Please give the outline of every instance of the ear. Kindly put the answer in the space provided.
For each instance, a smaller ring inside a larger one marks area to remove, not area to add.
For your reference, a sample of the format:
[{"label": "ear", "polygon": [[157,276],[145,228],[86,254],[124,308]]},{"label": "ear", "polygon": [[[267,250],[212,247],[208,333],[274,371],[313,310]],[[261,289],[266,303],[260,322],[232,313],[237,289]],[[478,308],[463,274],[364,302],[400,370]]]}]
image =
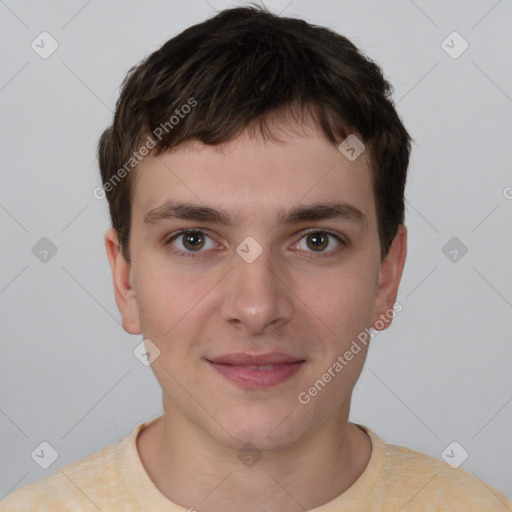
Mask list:
[{"label": "ear", "polygon": [[124,329],[131,334],[141,334],[141,327],[135,291],[132,286],[130,274],[131,270],[131,265],[125,258],[121,251],[117,233],[112,227],[105,234],[104,238],[105,242],[106,250],[112,273],[114,288],[115,298],[117,305],[122,317],[122,324]]},{"label": "ear", "polygon": [[[402,274],[405,263],[407,251],[407,229],[402,223],[398,228],[397,232],[387,255],[381,263],[378,282],[374,304],[374,310],[372,323],[372,327],[376,330],[385,330],[391,323],[391,318],[387,315],[381,316],[394,307]],[[381,327],[384,322],[384,327],[376,328],[375,324],[378,320],[382,320],[378,323]],[[386,321],[382,321],[384,317]]]}]

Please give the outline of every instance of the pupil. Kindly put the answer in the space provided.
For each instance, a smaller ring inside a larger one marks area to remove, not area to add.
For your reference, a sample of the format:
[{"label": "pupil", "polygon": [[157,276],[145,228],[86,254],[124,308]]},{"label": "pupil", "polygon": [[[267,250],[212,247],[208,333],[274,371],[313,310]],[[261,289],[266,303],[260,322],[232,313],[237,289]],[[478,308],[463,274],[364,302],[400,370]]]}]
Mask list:
[{"label": "pupil", "polygon": [[323,234],[315,233],[317,234],[310,235],[309,240],[313,242],[313,247],[316,251],[319,247],[321,249],[326,247],[326,238]]},{"label": "pupil", "polygon": [[202,247],[203,244],[204,246],[204,239],[202,243],[201,242],[201,235],[197,232],[192,232],[194,233],[189,233],[186,235],[184,244],[187,248],[196,249]]}]

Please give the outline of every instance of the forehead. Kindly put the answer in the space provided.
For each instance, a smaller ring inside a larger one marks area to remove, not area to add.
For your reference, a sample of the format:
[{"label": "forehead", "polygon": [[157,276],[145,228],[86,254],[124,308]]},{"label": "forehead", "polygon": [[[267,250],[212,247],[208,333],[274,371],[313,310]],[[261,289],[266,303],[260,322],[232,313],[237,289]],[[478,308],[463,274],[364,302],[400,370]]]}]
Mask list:
[{"label": "forehead", "polygon": [[301,135],[285,133],[276,141],[267,140],[246,131],[233,140],[217,145],[206,145],[196,140],[187,142],[157,156],[149,155],[139,164],[133,182],[133,214],[144,217],[150,211],[170,201],[201,203],[230,212],[240,221],[259,218],[272,212],[283,214],[283,208],[290,208],[298,204],[310,204],[322,202],[345,202],[362,211],[370,221],[375,216],[374,201],[368,157],[364,152],[352,162],[332,143],[316,131]]}]

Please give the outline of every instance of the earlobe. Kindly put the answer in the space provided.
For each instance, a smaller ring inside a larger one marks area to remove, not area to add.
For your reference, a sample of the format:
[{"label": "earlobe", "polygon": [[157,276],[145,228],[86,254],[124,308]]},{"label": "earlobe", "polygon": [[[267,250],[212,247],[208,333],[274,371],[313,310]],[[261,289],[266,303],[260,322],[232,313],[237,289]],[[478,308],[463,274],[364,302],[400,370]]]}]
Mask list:
[{"label": "earlobe", "polygon": [[132,284],[132,266],[125,258],[121,251],[117,233],[112,227],[105,234],[104,240],[108,259],[111,267],[114,289],[116,303],[122,318],[122,324],[124,329],[131,334],[141,334],[141,329],[136,294]]},{"label": "earlobe", "polygon": [[[374,305],[374,311],[372,323],[372,327],[376,330],[385,330],[391,323],[391,317],[389,313],[395,304],[406,258],[407,250],[407,230],[405,225],[399,225],[397,232],[387,255],[381,263],[380,267],[379,276]],[[389,319],[385,322],[382,321],[382,315]],[[381,327],[384,322],[384,328]]]}]

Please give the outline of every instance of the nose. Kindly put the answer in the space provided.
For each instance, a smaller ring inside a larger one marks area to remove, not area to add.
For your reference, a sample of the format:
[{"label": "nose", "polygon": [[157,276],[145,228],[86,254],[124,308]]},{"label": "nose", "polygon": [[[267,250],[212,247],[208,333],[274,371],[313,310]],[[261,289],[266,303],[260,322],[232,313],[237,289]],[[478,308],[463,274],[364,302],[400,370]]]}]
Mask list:
[{"label": "nose", "polygon": [[273,260],[271,250],[264,250],[254,261],[246,260],[237,253],[233,254],[233,267],[228,276],[225,284],[226,288],[224,299],[221,308],[223,319],[239,328],[244,328],[248,334],[262,334],[267,330],[281,327],[291,320],[293,313],[293,293],[289,275],[286,275],[283,265],[277,266]]}]

